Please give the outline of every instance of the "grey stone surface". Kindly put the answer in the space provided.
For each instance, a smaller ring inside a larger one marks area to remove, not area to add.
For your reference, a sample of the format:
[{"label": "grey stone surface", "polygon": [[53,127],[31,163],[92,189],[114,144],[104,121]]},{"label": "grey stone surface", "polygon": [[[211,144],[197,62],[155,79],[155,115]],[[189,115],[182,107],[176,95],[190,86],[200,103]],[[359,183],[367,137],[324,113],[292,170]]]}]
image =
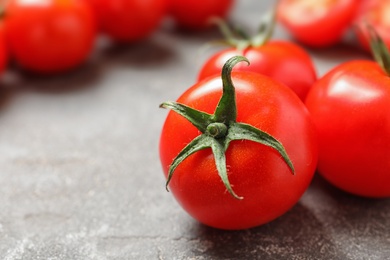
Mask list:
[{"label": "grey stone surface", "polygon": [[[195,81],[197,70],[209,53],[198,52],[200,46],[209,40],[221,37],[216,31],[201,32],[191,34],[165,29],[158,30],[148,41],[125,47],[114,47],[101,40],[89,64],[71,74],[47,78],[25,73],[13,68],[5,75],[0,92],[0,259],[8,260],[27,259],[98,259],[352,259],[388,259],[390,255],[390,199],[372,200],[348,195],[334,188],[317,176],[298,204],[282,217],[261,227],[242,231],[223,231],[205,227],[189,217],[164,188],[164,180],[158,156],[158,138],[167,111],[157,109],[160,102],[174,99]],[[341,45],[329,50],[311,51],[320,75],[339,62],[351,59],[367,57],[353,49]],[[231,17],[254,31],[260,15],[269,4],[264,1],[245,0],[238,3]],[[290,39],[284,30],[278,27],[274,38]]]}]

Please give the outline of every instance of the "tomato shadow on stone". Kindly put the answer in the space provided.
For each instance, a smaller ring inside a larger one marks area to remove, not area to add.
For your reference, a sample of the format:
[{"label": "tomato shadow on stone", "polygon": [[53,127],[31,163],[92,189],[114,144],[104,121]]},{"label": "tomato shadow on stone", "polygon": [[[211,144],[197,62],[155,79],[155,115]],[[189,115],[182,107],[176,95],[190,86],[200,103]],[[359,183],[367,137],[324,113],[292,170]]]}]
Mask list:
[{"label": "tomato shadow on stone", "polygon": [[[185,52],[187,47],[188,52],[194,52],[194,50],[202,50],[208,47],[226,48],[229,47],[225,44],[221,44],[220,42],[226,40],[220,29],[216,26],[211,26],[206,28],[200,29],[189,29],[177,26],[168,23],[161,27],[161,31],[163,35],[168,38],[173,39],[176,41],[175,49],[180,48]],[[178,42],[181,45],[177,45]],[[218,44],[215,43],[218,42]]]},{"label": "tomato shadow on stone", "polygon": [[34,72],[25,69],[15,63],[11,63],[5,77],[2,82],[2,85],[8,89],[16,93],[19,91],[30,91],[48,93],[56,93],[54,94],[81,91],[93,87],[100,78],[103,72],[101,65],[95,62],[92,59],[71,70],[61,73],[56,73],[48,75]]},{"label": "tomato shadow on stone", "polygon": [[293,259],[294,256],[300,259],[310,259],[314,256],[322,255],[330,257],[341,257],[342,253],[339,252],[327,234],[324,227],[318,219],[304,206],[300,202],[284,215],[273,221],[260,227],[239,231],[226,231],[210,228],[199,224],[197,236],[202,240],[208,241],[212,246],[205,252],[198,252],[199,254],[211,259]]},{"label": "tomato shadow on stone", "polygon": [[309,190],[315,190],[333,198],[339,206],[344,207],[351,207],[374,208],[381,207],[385,205],[390,205],[390,198],[372,198],[364,197],[352,194],[344,191],[334,186],[318,173],[317,173],[313,179],[311,186],[310,185]]},{"label": "tomato shadow on stone", "polygon": [[14,92],[8,89],[4,88],[0,88],[0,115],[1,115],[3,111],[8,105],[12,100]]},{"label": "tomato shadow on stone", "polygon": [[324,63],[328,62],[332,62],[333,66],[336,62],[338,64],[352,60],[368,60],[372,59],[371,53],[363,49],[351,40],[346,39],[346,40],[335,45],[325,48],[312,48],[306,47],[306,48],[312,56],[315,61]]},{"label": "tomato shadow on stone", "polygon": [[358,46],[352,45],[344,42],[327,48],[318,49],[312,48],[308,48],[308,49],[314,57],[314,58],[318,57],[325,61],[329,60],[332,61],[340,60],[344,61],[361,59],[371,59],[372,57],[370,53],[364,50],[363,50]]},{"label": "tomato shadow on stone", "polygon": [[308,192],[308,196],[312,196],[313,201],[316,199],[323,202],[317,206],[322,213],[323,222],[330,223],[331,228],[342,234],[349,234],[354,233],[350,239],[357,239],[356,244],[361,240],[367,241],[371,239],[380,242],[386,239],[390,239],[390,227],[387,223],[390,218],[390,198],[386,198],[380,199],[360,197],[343,191],[333,186],[317,173]]},{"label": "tomato shadow on stone", "polygon": [[197,30],[192,29],[188,29],[172,25],[172,26],[164,28],[166,32],[174,35],[184,40],[195,41],[195,42],[199,41],[208,42],[216,40],[220,40],[224,38],[220,30],[217,26],[211,26],[208,28],[201,29]]},{"label": "tomato shadow on stone", "polygon": [[177,48],[178,43],[172,39],[168,39],[165,35],[160,32],[157,32],[146,39],[132,43],[120,43],[109,40],[107,37],[101,37],[98,45],[98,62],[102,63],[105,70],[119,66],[130,69],[135,68],[138,70],[148,70],[156,67],[160,68],[176,58],[175,57],[177,54],[174,48]]},{"label": "tomato shadow on stone", "polygon": [[[288,36],[287,40],[293,42],[307,50],[315,62],[322,67],[326,68],[326,70],[319,74],[323,74],[334,67],[334,62],[337,62],[338,64],[352,60],[372,60],[372,55],[357,44],[357,40],[353,34],[348,34],[342,41],[334,45],[327,47],[317,48],[304,45],[291,36]],[[284,30],[279,31],[279,35],[283,35]]]}]

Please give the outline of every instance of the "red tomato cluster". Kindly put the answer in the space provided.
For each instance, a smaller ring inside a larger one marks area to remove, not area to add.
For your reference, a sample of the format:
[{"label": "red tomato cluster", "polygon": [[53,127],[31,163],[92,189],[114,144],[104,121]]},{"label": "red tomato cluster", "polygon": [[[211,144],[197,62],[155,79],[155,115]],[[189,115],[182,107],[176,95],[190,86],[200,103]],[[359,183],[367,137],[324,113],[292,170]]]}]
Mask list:
[{"label": "red tomato cluster", "polygon": [[318,48],[330,46],[340,42],[348,30],[353,28],[357,35],[361,46],[365,49],[369,51],[368,36],[364,29],[366,23],[371,24],[387,44],[390,48],[390,1],[386,0],[319,0],[315,1],[311,0],[281,0],[278,9],[278,16],[279,20],[290,33],[300,42],[308,46]]},{"label": "red tomato cluster", "polygon": [[[300,42],[313,47],[325,47],[339,42],[348,28],[355,23],[362,46],[372,50],[376,61],[362,60],[351,61],[337,66],[317,80],[315,69],[308,53],[296,44],[283,41],[263,41],[258,46],[246,41],[243,48],[233,43],[233,47],[218,52],[211,56],[199,70],[198,81],[181,95],[176,102],[165,102],[160,106],[170,109],[162,130],[160,141],[160,158],[167,181],[167,186],[180,204],[189,214],[206,225],[224,229],[242,229],[264,224],[282,215],[296,203],[307,188],[315,171],[338,188],[355,195],[373,198],[390,198],[390,54],[388,49],[390,36],[390,0],[319,0],[281,0],[278,6],[278,17]],[[233,62],[236,58],[244,55],[250,64]],[[287,174],[294,169],[295,175]]]},{"label": "red tomato cluster", "polygon": [[[375,198],[390,197],[390,55],[386,46],[390,46],[390,0],[280,0],[277,12],[278,18],[300,42],[313,47],[324,47],[338,43],[351,25],[356,24],[358,39],[366,50],[371,45],[377,61],[352,61],[338,66],[319,79],[309,54],[299,45],[285,41],[268,41],[269,31],[263,29],[257,38],[232,41],[232,46],[211,56],[200,69],[197,82],[182,94],[176,102],[163,102],[162,107],[171,109],[163,127],[160,140],[160,158],[167,181],[167,187],[186,211],[201,222],[221,229],[240,229],[253,227],[271,221],[285,213],[298,201],[309,185],[316,170],[333,185],[353,194]],[[127,43],[143,39],[155,31],[165,17],[171,17],[179,27],[197,30],[210,26],[209,21],[213,16],[226,17],[235,0],[209,0],[203,2],[188,0],[9,0],[4,9],[4,15],[0,29],[0,71],[5,69],[8,59],[14,59],[22,68],[43,74],[58,73],[75,68],[87,59],[94,46],[96,37],[101,33],[118,42]]]},{"label": "red tomato cluster", "polygon": [[202,4],[197,1],[178,0],[174,1],[170,0],[33,0],[29,1],[21,0],[9,0],[3,5],[4,12],[0,32],[0,70],[3,71],[9,58],[14,60],[23,68],[35,72],[45,74],[57,73],[73,69],[85,61],[93,49],[95,40],[99,33],[105,34],[115,41],[120,42],[131,42],[143,39],[154,31],[165,17],[172,17],[179,26],[192,29],[200,29],[208,26],[208,20],[214,16],[225,17],[232,6],[234,0],[218,0],[208,1]]},{"label": "red tomato cluster", "polygon": [[[275,20],[272,15],[261,24],[259,33],[251,38],[237,39],[229,36],[237,34],[225,24],[221,23],[227,36],[227,41],[232,47],[218,52],[207,60],[200,70],[197,83],[186,91],[176,102],[163,103],[162,107],[172,109],[165,122],[160,141],[160,157],[167,180],[167,184],[183,208],[196,219],[210,226],[226,229],[239,229],[248,228],[266,223],[278,217],[295,205],[309,185],[316,169],[318,154],[317,140],[314,125],[303,102],[311,86],[317,79],[315,68],[309,54],[302,48],[295,44],[284,41],[269,41]],[[240,55],[245,56],[249,64],[230,64]],[[293,168],[295,175],[288,174]]]}]

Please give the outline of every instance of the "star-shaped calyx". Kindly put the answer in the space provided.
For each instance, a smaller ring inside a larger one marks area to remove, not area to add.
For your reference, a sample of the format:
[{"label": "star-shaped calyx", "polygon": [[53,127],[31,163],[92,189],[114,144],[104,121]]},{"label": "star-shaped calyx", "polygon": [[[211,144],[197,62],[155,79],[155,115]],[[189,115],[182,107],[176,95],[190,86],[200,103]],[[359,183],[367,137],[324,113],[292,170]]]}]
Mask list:
[{"label": "star-shaped calyx", "polygon": [[182,149],[170,166],[166,183],[166,187],[168,191],[168,185],[175,171],[179,164],[192,154],[198,151],[211,148],[213,153],[217,170],[220,177],[228,192],[236,199],[243,199],[243,197],[237,195],[233,190],[227,174],[226,161],[225,153],[228,148],[231,141],[238,140],[249,140],[274,148],[281,156],[294,174],[294,168],[292,163],[283,146],[279,141],[269,134],[248,124],[237,122],[237,112],[235,88],[232,81],[231,74],[233,67],[238,63],[242,61],[249,62],[245,57],[240,56],[236,56],[229,59],[223,67],[222,72],[223,93],[215,110],[214,114],[209,114],[176,102],[163,102],[160,107],[170,109],[182,116],[192,123],[202,134],[198,136]]}]

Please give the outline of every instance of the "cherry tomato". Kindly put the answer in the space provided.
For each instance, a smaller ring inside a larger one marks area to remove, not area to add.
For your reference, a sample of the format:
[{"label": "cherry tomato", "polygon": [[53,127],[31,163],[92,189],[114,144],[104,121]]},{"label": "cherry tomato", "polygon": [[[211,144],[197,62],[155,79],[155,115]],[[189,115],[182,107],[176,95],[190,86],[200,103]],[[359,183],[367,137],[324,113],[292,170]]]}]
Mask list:
[{"label": "cherry tomato", "polygon": [[209,0],[205,1],[191,0],[170,0],[170,13],[174,20],[180,27],[197,30],[205,28],[210,26],[210,18],[217,17],[222,18],[226,18],[229,12],[232,8],[235,1],[233,0]]},{"label": "cherry tomato", "polygon": [[358,37],[360,43],[365,50],[369,51],[370,49],[367,32],[365,28],[365,24],[370,24],[380,36],[389,48],[390,46],[390,0],[367,0],[360,5],[362,5],[360,10],[354,23],[357,25],[357,30],[356,30]]},{"label": "cherry tomato", "polygon": [[91,4],[95,12],[101,31],[106,34],[116,41],[123,42],[130,42],[140,40],[150,35],[159,25],[166,13],[167,5],[167,0],[86,0]]},{"label": "cherry tomato", "polygon": [[342,38],[344,33],[350,25],[354,17],[360,1],[352,0],[281,0],[278,6],[278,19],[295,38],[302,43],[312,47],[327,47],[339,42]]},{"label": "cherry tomato", "polygon": [[[230,195],[218,174],[212,149],[208,148],[197,152],[188,157],[178,165],[171,179],[169,187],[179,204],[192,216],[199,221],[210,226],[223,229],[244,229],[260,225],[270,221],[280,216],[288,210],[296,203],[307,188],[315,171],[317,159],[317,143],[315,128],[311,121],[310,116],[304,105],[300,100],[290,89],[266,76],[256,73],[244,71],[237,71],[232,73],[232,80],[235,85],[237,109],[237,122],[249,124],[273,136],[283,144],[287,153],[290,157],[295,169],[295,175],[291,175],[291,170],[276,151],[268,146],[255,142],[246,140],[232,141],[226,151],[226,164],[231,185],[236,193],[244,198],[239,200]],[[160,159],[166,176],[174,158],[178,155],[189,142],[200,135],[200,131],[186,119],[170,110],[164,124],[160,139]],[[195,84],[181,95],[177,101],[190,107],[211,114],[213,113],[222,94],[222,82],[220,76],[208,78]]]},{"label": "cherry tomato", "polygon": [[220,74],[221,69],[224,63],[230,58],[236,55],[241,54],[248,58],[250,62],[249,67],[245,64],[237,64],[234,69],[235,71],[244,70],[260,73],[268,76],[288,86],[300,97],[303,102],[310,88],[317,78],[313,62],[305,50],[295,44],[282,41],[270,41],[261,46],[255,47],[248,47],[242,52],[234,48],[223,50],[217,53],[207,60],[201,69],[198,78],[199,81],[205,78],[216,74]]},{"label": "cherry tomato", "polygon": [[20,0],[10,0],[6,8],[5,25],[7,39],[11,54],[21,66],[29,70],[41,73],[53,73],[60,72],[71,69],[79,65],[86,60],[93,47],[96,31],[95,20],[91,9],[85,2],[78,0],[34,0],[30,1]]},{"label": "cherry tomato", "polygon": [[319,139],[319,160],[318,167],[319,173],[331,183],[343,190],[357,195],[371,197],[390,197],[390,191],[390,77],[384,73],[377,63],[370,61],[351,61],[335,68],[318,81],[312,88],[307,97],[306,106],[311,114],[318,131]]}]

